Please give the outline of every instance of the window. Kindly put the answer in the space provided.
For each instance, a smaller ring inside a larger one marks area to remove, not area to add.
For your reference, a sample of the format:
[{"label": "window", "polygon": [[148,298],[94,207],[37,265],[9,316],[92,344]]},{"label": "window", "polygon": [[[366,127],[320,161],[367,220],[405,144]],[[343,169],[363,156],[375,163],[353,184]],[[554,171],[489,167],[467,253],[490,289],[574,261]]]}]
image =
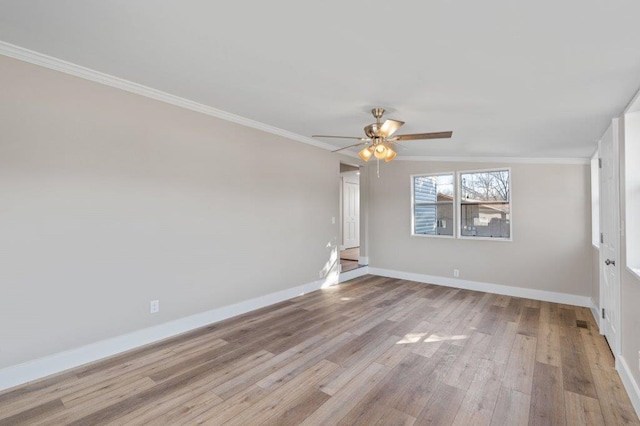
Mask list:
[{"label": "window", "polygon": [[625,152],[624,157],[625,207],[626,231],[625,235],[626,245],[626,265],[638,276],[640,276],[640,170],[637,168],[640,161],[640,111],[638,112],[633,112],[625,114],[625,125],[624,138]]},{"label": "window", "polygon": [[439,236],[446,236],[453,237],[454,219],[454,176],[452,172],[447,174],[429,175],[415,175],[411,177],[412,181],[412,235]]},{"label": "window", "polygon": [[460,196],[459,207],[460,217],[459,236],[473,238],[511,239],[510,194],[511,186],[509,169],[483,171],[459,172],[459,192]]},{"label": "window", "polygon": [[591,218],[592,222],[592,243],[595,247],[599,247],[599,197],[599,162],[598,153],[597,151],[591,159],[591,210],[592,214]]}]

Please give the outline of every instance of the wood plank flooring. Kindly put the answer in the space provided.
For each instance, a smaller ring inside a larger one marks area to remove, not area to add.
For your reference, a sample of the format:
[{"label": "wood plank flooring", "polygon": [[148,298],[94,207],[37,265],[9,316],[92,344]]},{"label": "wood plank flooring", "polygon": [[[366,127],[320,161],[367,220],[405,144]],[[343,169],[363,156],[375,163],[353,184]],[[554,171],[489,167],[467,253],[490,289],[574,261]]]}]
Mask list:
[{"label": "wood plank flooring", "polygon": [[[221,425],[388,425],[640,425],[613,365],[613,358],[588,309],[379,277],[369,275],[190,332],[189,333],[0,393],[0,425],[191,425],[202,424]],[[587,321],[588,329],[576,327],[576,319]]]},{"label": "wood plank flooring", "polygon": [[358,261],[359,257],[360,249],[360,247],[352,247],[354,248],[350,248],[343,250],[340,251],[340,259],[355,261]]},{"label": "wood plank flooring", "polygon": [[359,247],[352,248],[340,251],[340,259],[341,271],[345,272],[353,270],[363,266],[364,265],[359,265],[358,261],[359,257],[360,249]]},{"label": "wood plank flooring", "polygon": [[341,271],[342,272],[346,272],[363,267],[363,265],[359,265],[357,261],[346,260],[344,259],[340,259]]}]

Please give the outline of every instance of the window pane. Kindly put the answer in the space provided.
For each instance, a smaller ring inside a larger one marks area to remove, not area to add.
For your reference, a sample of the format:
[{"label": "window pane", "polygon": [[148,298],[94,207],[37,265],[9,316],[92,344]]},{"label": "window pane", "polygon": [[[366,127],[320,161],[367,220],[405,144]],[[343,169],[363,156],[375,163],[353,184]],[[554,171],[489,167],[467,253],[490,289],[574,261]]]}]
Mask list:
[{"label": "window pane", "polygon": [[[637,275],[640,275],[640,169],[637,164],[640,164],[640,112],[625,113],[625,132],[624,141],[625,151],[624,155],[625,159],[624,177],[625,183],[625,217],[627,228],[625,233],[627,266]],[[604,202],[599,205],[605,207],[602,211],[603,214],[608,211]],[[603,198],[607,191],[602,192]]]},{"label": "window pane", "polygon": [[463,203],[461,206],[461,228],[460,232],[462,236],[470,236],[494,238],[510,238],[510,207],[509,203],[494,203],[488,204],[470,203],[472,204]]},{"label": "window pane", "polygon": [[437,176],[418,176],[414,177],[414,203],[431,203],[445,201],[453,202],[453,175],[439,175]]},{"label": "window pane", "polygon": [[414,214],[414,234],[427,235],[444,235],[453,236],[453,203],[444,203],[442,204],[425,204],[415,205]]},{"label": "window pane", "polygon": [[448,174],[446,175],[414,176],[413,181],[413,199],[414,203],[413,210],[414,225],[413,234],[422,235],[442,235],[453,236],[453,231],[454,225],[453,220],[454,174]]},{"label": "window pane", "polygon": [[463,202],[498,201],[509,201],[510,197],[509,178],[509,170],[494,171],[467,173],[462,173],[460,182],[461,188],[461,197]]}]

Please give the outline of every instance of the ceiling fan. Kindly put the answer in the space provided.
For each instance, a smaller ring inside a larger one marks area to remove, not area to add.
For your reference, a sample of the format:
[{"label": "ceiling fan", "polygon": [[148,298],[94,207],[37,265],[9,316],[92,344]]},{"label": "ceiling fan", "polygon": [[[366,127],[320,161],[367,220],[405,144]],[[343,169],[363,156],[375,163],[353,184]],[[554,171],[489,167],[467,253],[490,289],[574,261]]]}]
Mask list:
[{"label": "ceiling fan", "polygon": [[388,162],[394,159],[397,155],[393,147],[402,141],[409,140],[419,140],[451,138],[453,131],[425,133],[397,135],[393,135],[399,128],[405,124],[403,121],[388,119],[382,122],[382,117],[385,111],[384,108],[374,108],[370,111],[377,121],[364,127],[365,137],[334,136],[328,135],[314,135],[311,137],[324,138],[331,138],[352,139],[359,140],[359,143],[338,149],[331,152],[336,152],[362,145],[366,145],[358,154],[366,163],[374,155],[378,160],[383,159]]}]

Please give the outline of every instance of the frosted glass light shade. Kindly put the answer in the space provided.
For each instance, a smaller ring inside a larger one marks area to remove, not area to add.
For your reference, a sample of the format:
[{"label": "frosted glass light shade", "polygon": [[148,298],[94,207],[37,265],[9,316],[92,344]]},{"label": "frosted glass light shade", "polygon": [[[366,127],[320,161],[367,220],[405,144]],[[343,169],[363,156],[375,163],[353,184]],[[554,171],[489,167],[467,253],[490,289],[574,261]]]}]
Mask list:
[{"label": "frosted glass light shade", "polygon": [[387,147],[385,159],[384,157],[385,162],[389,162],[393,160],[396,156],[397,155],[395,151],[392,149]]},{"label": "frosted glass light shade", "polygon": [[363,161],[368,162],[372,155],[372,151],[370,148],[372,147],[365,147],[365,148],[361,150],[358,154]]}]

